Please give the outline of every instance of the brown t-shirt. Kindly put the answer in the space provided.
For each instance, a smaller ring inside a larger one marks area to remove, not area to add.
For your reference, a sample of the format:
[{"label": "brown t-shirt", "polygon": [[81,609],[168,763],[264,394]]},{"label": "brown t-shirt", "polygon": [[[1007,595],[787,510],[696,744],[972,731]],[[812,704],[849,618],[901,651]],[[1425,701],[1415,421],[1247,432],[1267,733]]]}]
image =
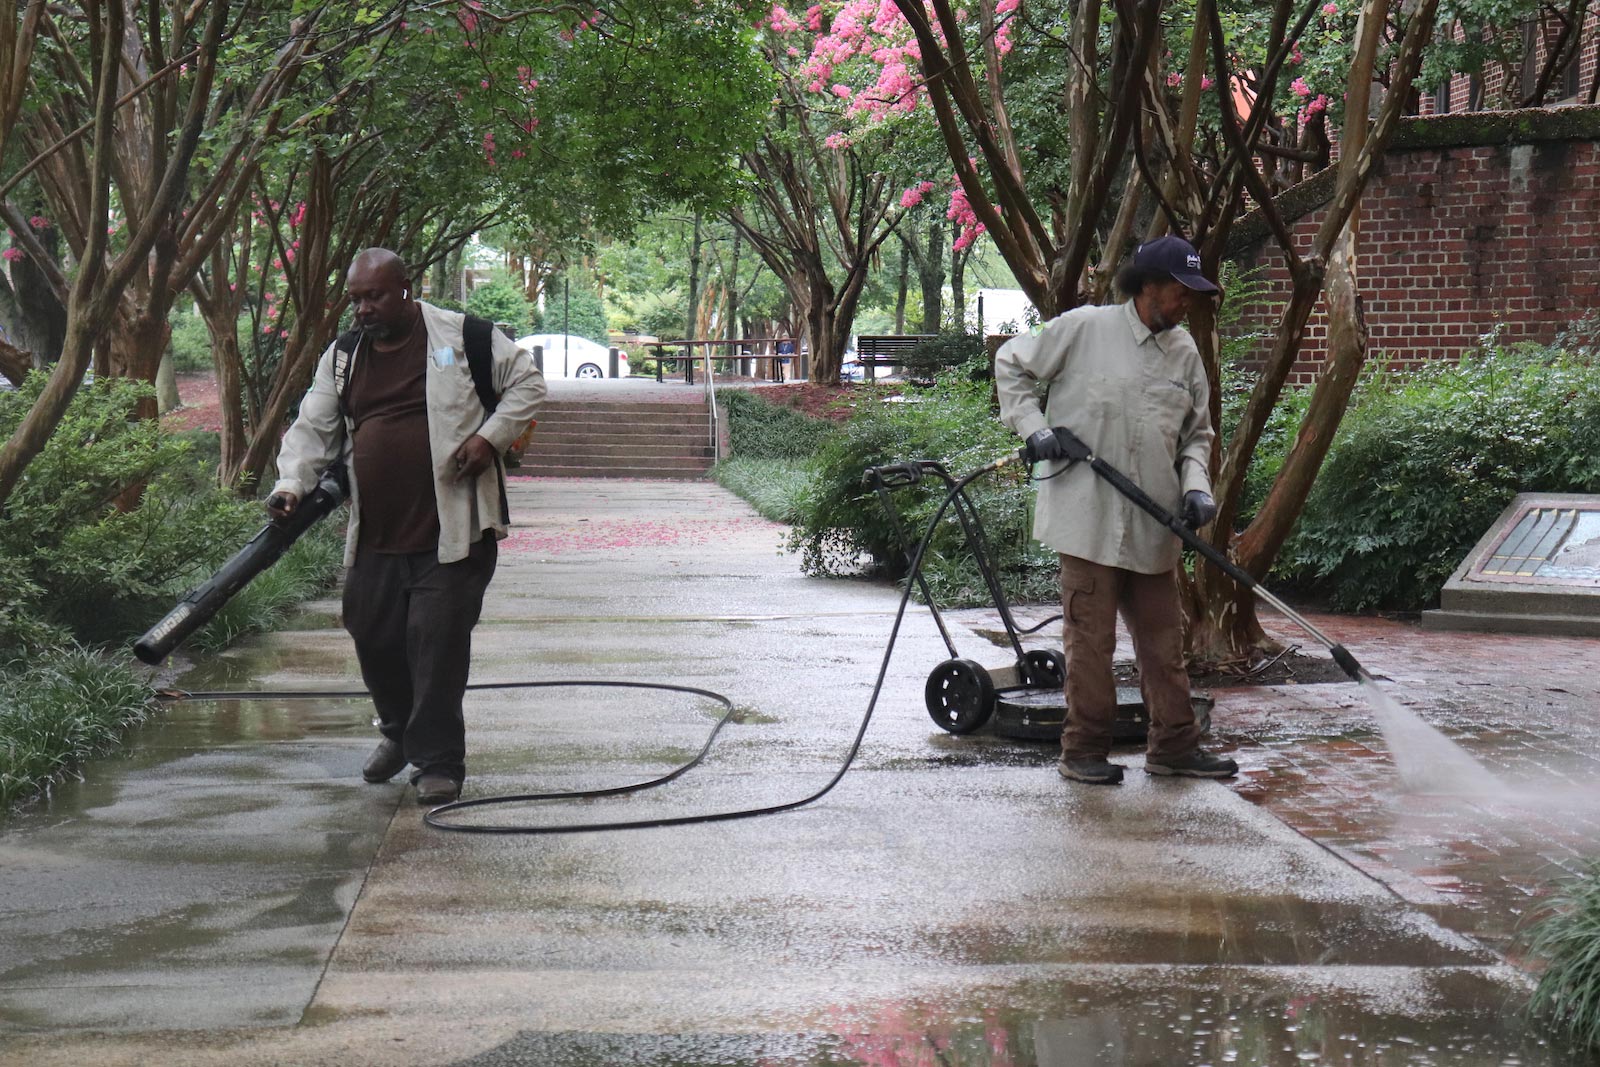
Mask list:
[{"label": "brown t-shirt", "polygon": [[358,549],[396,555],[437,549],[440,531],[426,409],[427,332],[419,316],[407,342],[399,349],[383,353],[366,344],[353,367],[346,394],[347,409],[354,423],[353,458],[355,477],[360,489],[360,536]]}]

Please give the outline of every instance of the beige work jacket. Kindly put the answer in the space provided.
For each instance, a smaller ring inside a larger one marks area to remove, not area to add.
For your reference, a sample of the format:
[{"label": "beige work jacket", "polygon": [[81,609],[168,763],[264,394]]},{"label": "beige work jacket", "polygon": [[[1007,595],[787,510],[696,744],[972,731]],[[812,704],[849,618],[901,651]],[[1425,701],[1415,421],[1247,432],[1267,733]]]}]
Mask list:
[{"label": "beige work jacket", "polygon": [[[1178,515],[1187,490],[1210,491],[1208,464],[1213,440],[1207,379],[1193,338],[1182,327],[1152,335],[1128,300],[1125,304],[1076,308],[1006,342],[997,353],[995,371],[1002,420],[1024,439],[1042,428],[1066,426],[1098,455],[1139,485],[1154,501]],[[1144,573],[1161,573],[1179,564],[1181,544],[1174,535],[1116,491],[1085,464],[1040,464],[1037,500],[1033,535],[1048,548],[1097,563]],[[1041,384],[1049,390],[1042,406],[1038,395]]]},{"label": "beige work jacket", "polygon": [[[427,335],[426,406],[440,534],[437,559],[442,564],[463,560],[486,528],[502,539],[509,531],[501,512],[505,483],[499,461],[470,482],[455,478],[454,452],[473,434],[483,437],[498,455],[504,452],[533,418],[546,393],[545,379],[526,352],[496,329],[492,336],[492,381],[500,400],[494,413],[487,417],[474,385],[465,354],[462,314],[419,302]],[[340,411],[336,390],[332,344],[319,360],[311,388],[302,400],[298,416],[284,437],[278,460],[280,478],[272,489],[303,497],[315,487],[318,473],[336,458],[344,458],[350,475],[351,509],[344,563],[352,566],[359,538],[360,490],[351,461],[353,428]],[[359,345],[349,364],[351,377],[365,347]]]}]

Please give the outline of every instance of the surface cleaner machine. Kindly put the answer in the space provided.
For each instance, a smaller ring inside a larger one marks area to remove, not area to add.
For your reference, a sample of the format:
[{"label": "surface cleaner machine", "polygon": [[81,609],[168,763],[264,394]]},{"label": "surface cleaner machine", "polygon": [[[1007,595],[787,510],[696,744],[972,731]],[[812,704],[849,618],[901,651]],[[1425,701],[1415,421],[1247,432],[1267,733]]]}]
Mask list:
[{"label": "surface cleaner machine", "polygon": [[[987,726],[994,735],[1020,739],[1057,741],[1066,717],[1064,655],[1056,648],[1024,649],[1021,639],[1062,619],[1059,613],[1025,630],[1016,621],[996,570],[980,516],[966,489],[967,478],[958,482],[939,461],[917,460],[867,468],[862,483],[874,490],[883,507],[906,560],[908,580],[917,584],[950,657],[931,668],[923,690],[927,713],[940,728],[954,734],[970,734]],[[1001,668],[987,668],[975,660],[962,657],[925,578],[913,541],[908,538],[893,497],[893,491],[919,484],[926,477],[941,482],[970,553],[1002,623],[1015,662]],[[1117,687],[1118,713],[1113,728],[1113,741],[1143,743],[1148,729],[1148,714],[1137,686]],[[1191,697],[1202,732],[1209,729],[1213,700],[1208,696],[1194,693]]]}]

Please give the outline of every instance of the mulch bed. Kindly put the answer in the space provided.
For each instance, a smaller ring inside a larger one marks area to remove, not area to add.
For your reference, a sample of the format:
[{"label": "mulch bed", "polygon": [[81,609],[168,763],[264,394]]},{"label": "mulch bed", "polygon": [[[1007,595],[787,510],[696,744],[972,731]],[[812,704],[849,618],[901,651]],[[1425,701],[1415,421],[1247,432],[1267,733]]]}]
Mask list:
[{"label": "mulch bed", "polygon": [[815,384],[807,382],[792,382],[762,387],[759,394],[762,399],[774,404],[791,408],[811,417],[840,422],[846,421],[859,403],[897,393],[895,387],[846,383],[836,386]]},{"label": "mulch bed", "polygon": [[[1350,677],[1327,655],[1319,652],[1308,654],[1296,650],[1301,646],[1290,645],[1280,656],[1264,658],[1253,667],[1247,664],[1221,665],[1191,672],[1191,685],[1198,689],[1267,685],[1317,684],[1347,682]],[[1113,669],[1119,682],[1134,684],[1139,674],[1133,663],[1118,663]]]}]

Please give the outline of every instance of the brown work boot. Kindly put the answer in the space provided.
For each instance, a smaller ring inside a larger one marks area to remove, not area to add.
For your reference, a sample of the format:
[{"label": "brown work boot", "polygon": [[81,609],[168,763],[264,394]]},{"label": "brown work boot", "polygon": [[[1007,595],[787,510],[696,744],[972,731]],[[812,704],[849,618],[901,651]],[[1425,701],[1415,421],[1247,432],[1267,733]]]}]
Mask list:
[{"label": "brown work boot", "polygon": [[389,781],[407,765],[402,746],[399,742],[383,738],[375,748],[364,765],[362,774],[365,781],[376,784]]},{"label": "brown work boot", "polygon": [[1235,760],[1213,755],[1198,749],[1183,757],[1166,759],[1160,762],[1156,762],[1147,757],[1145,764],[1146,772],[1153,775],[1205,778],[1225,778],[1234,776],[1238,770]]},{"label": "brown work boot", "polygon": [[1062,759],[1058,764],[1058,772],[1064,779],[1091,784],[1119,784],[1123,778],[1123,768],[1099,756],[1077,759]]},{"label": "brown work boot", "polygon": [[417,798],[418,805],[440,805],[453,802],[460,797],[461,783],[446,775],[433,773],[420,775],[416,782]]}]

